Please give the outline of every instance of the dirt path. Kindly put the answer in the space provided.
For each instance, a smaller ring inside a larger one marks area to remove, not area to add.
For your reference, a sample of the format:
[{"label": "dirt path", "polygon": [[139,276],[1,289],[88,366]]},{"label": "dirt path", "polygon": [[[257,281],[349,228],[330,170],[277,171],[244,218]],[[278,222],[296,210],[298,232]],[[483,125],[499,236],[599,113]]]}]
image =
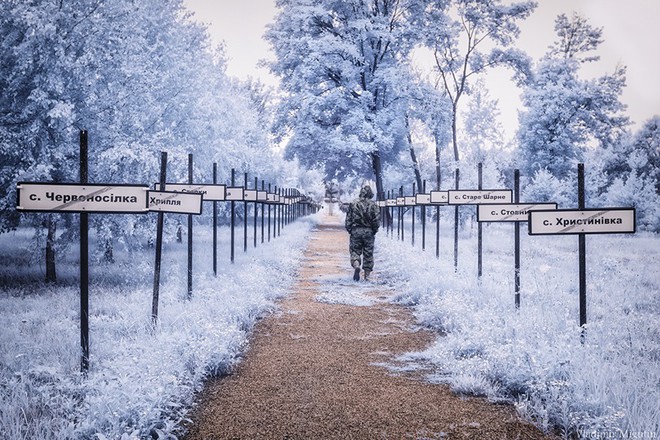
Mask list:
[{"label": "dirt path", "polygon": [[280,312],[267,317],[256,325],[248,353],[233,375],[208,382],[198,402],[186,440],[239,439],[528,439],[546,438],[537,429],[521,421],[512,407],[490,404],[482,399],[457,397],[446,386],[426,384],[410,373],[395,374],[383,364],[394,364],[393,357],[404,352],[422,349],[433,341],[434,334],[416,327],[409,309],[384,302],[390,292],[376,282],[354,283],[347,259],[348,237],[336,217],[328,217],[312,236],[292,295],[280,303]]}]

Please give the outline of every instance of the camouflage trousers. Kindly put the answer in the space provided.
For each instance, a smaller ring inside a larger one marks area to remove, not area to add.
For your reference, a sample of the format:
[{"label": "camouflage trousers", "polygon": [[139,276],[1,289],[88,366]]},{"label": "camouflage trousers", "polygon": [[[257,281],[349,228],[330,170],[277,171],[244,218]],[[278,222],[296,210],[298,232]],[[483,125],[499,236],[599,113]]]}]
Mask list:
[{"label": "camouflage trousers", "polygon": [[351,231],[349,248],[351,264],[355,261],[360,262],[362,255],[362,269],[368,271],[372,271],[374,264],[374,256],[373,258],[374,249],[375,235],[370,228],[356,228]]}]

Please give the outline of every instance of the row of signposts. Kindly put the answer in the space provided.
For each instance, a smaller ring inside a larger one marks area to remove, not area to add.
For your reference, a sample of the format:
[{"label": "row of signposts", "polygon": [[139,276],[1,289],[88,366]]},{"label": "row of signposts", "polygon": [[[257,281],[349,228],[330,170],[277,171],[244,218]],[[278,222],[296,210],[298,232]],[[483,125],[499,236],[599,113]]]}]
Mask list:
[{"label": "row of signposts", "polygon": [[231,262],[234,263],[235,231],[235,203],[244,202],[244,251],[247,251],[248,203],[254,203],[254,246],[257,246],[257,228],[259,208],[261,206],[261,242],[264,242],[266,207],[268,211],[268,242],[271,236],[271,219],[273,228],[272,237],[279,236],[282,227],[299,217],[317,212],[320,207],[295,189],[272,188],[262,180],[261,189],[257,189],[257,178],[252,189],[248,189],[248,177],[246,172],[243,186],[236,186],[234,169],[232,170],[231,185],[217,184],[217,164],[213,165],[213,184],[192,183],[192,154],[188,157],[188,183],[168,183],[166,178],[167,154],[161,153],[160,181],[151,186],[143,184],[93,184],[88,182],[88,135],[86,131],[80,131],[80,183],[22,182],[17,183],[17,210],[23,212],[41,212],[80,213],[80,316],[81,338],[81,371],[86,372],[89,367],[89,319],[88,304],[89,300],[88,253],[88,214],[142,214],[153,212],[158,213],[152,308],[153,325],[157,324],[164,213],[188,214],[188,296],[192,296],[192,261],[193,215],[201,215],[204,202],[213,202],[213,271],[217,276],[217,202],[231,202]]},{"label": "row of signposts", "polygon": [[[383,221],[391,220],[384,225],[394,237],[394,209],[397,208],[397,237],[404,239],[404,215],[407,210],[411,212],[412,242],[414,246],[415,216],[415,207],[420,207],[422,219],[422,250],[425,245],[425,233],[426,207],[436,206],[436,218],[439,220],[439,209],[443,206],[454,206],[457,214],[459,206],[476,204],[478,227],[478,276],[481,276],[482,248],[481,224],[487,222],[514,222],[514,269],[515,307],[520,308],[520,224],[527,222],[529,235],[578,235],[579,294],[580,326],[584,326],[587,321],[586,304],[586,256],[585,235],[590,234],[636,233],[636,213],[634,208],[585,208],[584,164],[578,164],[577,175],[578,209],[558,209],[557,203],[520,202],[520,187],[519,170],[514,170],[514,190],[506,189],[481,189],[481,164],[479,164],[479,188],[470,190],[433,191],[415,194],[415,185],[411,196],[403,196],[403,186],[396,197],[392,196],[394,191],[388,193],[387,197],[376,202],[384,210],[391,210],[388,215],[383,215]],[[454,266],[457,271],[458,253],[458,213],[455,218],[454,253]],[[439,257],[439,221],[436,224],[436,256]]]}]

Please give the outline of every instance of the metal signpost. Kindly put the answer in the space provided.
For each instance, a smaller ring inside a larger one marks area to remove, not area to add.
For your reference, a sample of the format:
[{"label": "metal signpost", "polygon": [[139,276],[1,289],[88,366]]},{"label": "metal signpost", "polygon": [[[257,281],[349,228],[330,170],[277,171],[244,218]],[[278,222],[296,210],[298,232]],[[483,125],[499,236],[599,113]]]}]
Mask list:
[{"label": "metal signpost", "polygon": [[483,205],[478,205],[477,217],[477,221],[482,222],[528,222],[528,212],[542,210],[556,211],[557,207],[557,203],[524,203],[522,204],[505,204]]},{"label": "metal signpost", "polygon": [[17,210],[25,212],[80,212],[80,323],[81,371],[85,374],[89,368],[89,266],[88,213],[126,213],[143,214],[148,212],[148,185],[88,184],[88,132],[81,129],[79,140],[80,153],[79,160],[79,184],[71,183],[48,183],[20,182],[17,186]]},{"label": "metal signpost", "polygon": [[[193,184],[171,183],[166,183],[164,188],[162,190],[166,191],[186,193],[199,193],[203,195],[204,201],[226,201],[226,185],[222,184]],[[216,170],[217,172],[217,165]]]},{"label": "metal signpost", "polygon": [[535,210],[529,212],[529,235],[590,234],[636,233],[636,212],[634,208],[601,208],[596,209],[570,210],[566,209],[554,210]]},{"label": "metal signpost", "polygon": [[[552,211],[543,210],[537,211],[530,211],[528,215],[528,229],[529,235],[578,235],[579,259],[579,325],[584,328],[587,321],[586,298],[586,234],[597,234],[636,233],[636,212],[634,208],[626,208],[622,207],[589,209],[585,209],[585,187],[584,164],[578,164],[578,206],[577,210],[564,209]],[[584,330],[582,335],[584,339]]]},{"label": "metal signpost", "polygon": [[557,209],[557,203],[529,203],[523,204],[519,203],[520,195],[520,180],[519,169],[514,170],[514,188],[513,193],[514,199],[514,203],[500,204],[482,204],[477,206],[477,220],[480,224],[483,222],[514,222],[514,272],[515,306],[517,310],[520,306],[520,222],[527,222],[529,211],[540,209],[553,210]]},{"label": "metal signpost", "polygon": [[200,215],[202,211],[203,194],[199,193],[185,193],[169,191],[149,191],[149,211],[175,213],[194,215]]},{"label": "metal signpost", "polygon": [[431,191],[430,194],[430,203],[433,204],[448,204],[449,202],[449,191]]},{"label": "metal signpost", "polygon": [[[458,267],[458,224],[459,220],[458,213],[458,206],[463,205],[474,205],[500,203],[512,203],[512,191],[509,189],[489,189],[467,190],[456,190],[448,190],[448,205],[455,205],[455,222],[454,245],[454,266],[456,271]],[[478,274],[481,275],[481,234],[479,234],[478,253]],[[457,174],[460,170],[456,170]]]},{"label": "metal signpost", "polygon": [[483,204],[506,203],[512,203],[512,191],[509,189],[486,189],[484,190],[449,190],[448,199],[448,203],[451,205],[474,205]]},{"label": "metal signpost", "polygon": [[149,211],[147,196],[149,189],[147,185],[126,185],[74,183],[53,183],[19,182],[17,186],[18,199],[16,209],[20,211],[53,212],[72,212],[83,213],[87,212],[100,213],[145,213]]}]

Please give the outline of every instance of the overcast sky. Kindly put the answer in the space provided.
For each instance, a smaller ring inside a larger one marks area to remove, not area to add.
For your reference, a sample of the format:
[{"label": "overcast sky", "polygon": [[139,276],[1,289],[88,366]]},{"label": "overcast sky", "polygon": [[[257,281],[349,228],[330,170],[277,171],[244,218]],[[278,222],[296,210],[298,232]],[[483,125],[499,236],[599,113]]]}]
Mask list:
[{"label": "overcast sky", "polygon": [[[660,0],[537,0],[539,5],[531,17],[521,24],[522,33],[518,45],[536,60],[542,55],[555,38],[554,21],[557,15],[562,12],[570,15],[574,10],[588,18],[590,25],[604,28],[604,42],[598,50],[602,60],[590,66],[590,75],[597,76],[613,72],[617,62],[627,66],[627,85],[621,100],[628,105],[628,114],[637,126],[656,114],[660,114],[660,42],[657,36],[660,25]],[[274,80],[265,69],[257,67],[258,60],[271,56],[268,45],[262,38],[266,25],[272,21],[277,11],[273,0],[184,0],[185,4],[194,12],[198,20],[209,25],[210,34],[215,41],[225,41],[229,58],[228,70],[231,75],[239,77],[255,77],[273,85]],[[505,127],[510,136],[515,123],[519,106],[518,91],[507,85],[509,75],[504,71],[497,74],[501,82],[491,83],[491,95],[499,100]]]}]

